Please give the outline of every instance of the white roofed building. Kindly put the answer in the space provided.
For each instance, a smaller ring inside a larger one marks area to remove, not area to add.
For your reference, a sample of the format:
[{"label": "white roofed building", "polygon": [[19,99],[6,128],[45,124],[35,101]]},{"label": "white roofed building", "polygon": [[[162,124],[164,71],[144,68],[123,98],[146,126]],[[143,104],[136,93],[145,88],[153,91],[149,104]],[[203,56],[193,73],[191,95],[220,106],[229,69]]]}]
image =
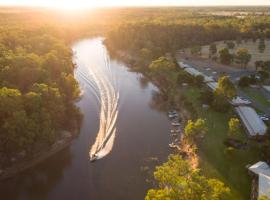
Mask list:
[{"label": "white roofed building", "polygon": [[178,62],[178,63],[181,69],[182,68],[183,69],[191,67],[191,66],[183,62]]},{"label": "white roofed building", "polygon": [[248,168],[249,170],[250,171],[257,176],[257,184],[256,188],[257,198],[259,198],[265,196],[270,197],[270,168],[268,164],[264,162],[260,161],[256,163]]},{"label": "white roofed building", "polygon": [[208,82],[207,85],[212,91],[215,91],[218,87],[218,83],[216,82]]},{"label": "white roofed building", "polygon": [[214,80],[212,76],[208,76],[204,74],[201,75],[204,77],[204,81],[205,83],[214,82]]},{"label": "white roofed building", "polygon": [[260,118],[254,109],[250,107],[246,106],[237,106],[239,107],[235,107],[235,109],[241,120],[247,131],[250,136],[255,136],[259,135],[262,136],[266,134],[267,130],[267,128],[263,121]]},{"label": "white roofed building", "polygon": [[193,76],[198,76],[199,75],[203,76],[203,74],[197,70],[191,67],[186,68],[184,70],[188,73]]}]

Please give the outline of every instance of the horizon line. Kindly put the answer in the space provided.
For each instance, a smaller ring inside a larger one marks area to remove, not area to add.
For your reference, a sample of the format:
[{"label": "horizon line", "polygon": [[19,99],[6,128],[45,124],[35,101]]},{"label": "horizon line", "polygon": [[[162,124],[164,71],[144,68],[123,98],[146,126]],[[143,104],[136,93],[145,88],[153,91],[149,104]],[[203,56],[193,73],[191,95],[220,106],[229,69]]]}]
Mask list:
[{"label": "horizon line", "polygon": [[[182,7],[186,8],[187,7],[191,8],[202,7],[270,7],[270,3],[265,5],[261,4],[256,5],[254,4],[244,5],[240,4],[236,4],[234,5],[230,4],[226,5],[227,4],[222,5],[216,4],[210,5],[212,4],[206,5],[176,5],[178,4],[172,5],[166,5],[162,4],[158,5],[113,5],[103,6],[105,5],[99,6],[87,6],[84,8],[81,9],[86,9],[105,8],[144,8],[142,7],[148,8],[167,7],[177,7],[181,8]],[[47,5],[49,6],[41,5],[30,5],[16,4],[18,5],[13,4],[7,5],[9,4],[0,4],[0,8],[38,8],[55,9],[59,9],[59,6],[58,8],[53,6]]]}]

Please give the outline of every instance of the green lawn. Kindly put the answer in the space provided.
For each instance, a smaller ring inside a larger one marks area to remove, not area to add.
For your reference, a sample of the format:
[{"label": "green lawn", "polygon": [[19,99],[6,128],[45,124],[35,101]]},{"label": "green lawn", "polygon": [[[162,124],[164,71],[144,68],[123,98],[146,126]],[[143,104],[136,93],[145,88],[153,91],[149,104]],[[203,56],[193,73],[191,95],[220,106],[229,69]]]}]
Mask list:
[{"label": "green lawn", "polygon": [[250,178],[247,172],[246,165],[248,164],[252,164],[255,162],[260,160],[260,152],[259,145],[255,142],[247,139],[245,132],[243,131],[239,138],[248,142],[248,149],[244,150],[236,150],[230,154],[225,154],[225,147],[223,144],[224,139],[227,137],[227,128],[228,120],[235,114],[231,111],[226,114],[219,113],[214,111],[210,109],[207,110],[203,109],[200,103],[197,99],[198,95],[199,97],[200,90],[196,88],[188,88],[184,91],[184,95],[193,103],[199,117],[206,119],[209,131],[202,142],[199,144],[199,148],[200,164],[204,174],[210,177],[218,178],[224,182],[231,190],[231,196],[227,199],[234,200],[244,200],[249,199],[250,191],[251,188],[250,183]]},{"label": "green lawn", "polygon": [[270,101],[268,101],[268,100],[260,90],[252,88],[244,88],[243,90],[245,93],[247,95],[252,99],[255,101],[256,101],[263,105],[268,107],[269,105],[270,107]]}]

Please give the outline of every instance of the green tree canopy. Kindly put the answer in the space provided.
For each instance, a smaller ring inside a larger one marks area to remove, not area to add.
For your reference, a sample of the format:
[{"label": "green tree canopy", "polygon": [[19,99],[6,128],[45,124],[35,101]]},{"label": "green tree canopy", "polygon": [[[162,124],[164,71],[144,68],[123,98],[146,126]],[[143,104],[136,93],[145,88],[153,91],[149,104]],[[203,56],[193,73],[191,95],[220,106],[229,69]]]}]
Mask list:
[{"label": "green tree canopy", "polygon": [[202,50],[201,46],[197,45],[192,47],[191,48],[191,54],[196,55],[200,55],[201,54],[201,50]]},{"label": "green tree canopy", "polygon": [[152,189],[148,190],[145,200],[199,200],[219,200],[223,199],[230,191],[222,182],[216,179],[209,179],[202,175],[198,169],[192,169],[188,161],[184,160],[178,155],[170,155],[168,161],[160,166],[157,167],[154,173],[154,177],[158,185],[158,189]]},{"label": "green tree canopy", "polygon": [[228,134],[230,135],[228,136],[234,137],[240,134],[241,131],[240,126],[240,122],[238,118],[231,118],[228,123],[229,130]]},{"label": "green tree canopy", "polygon": [[231,41],[227,42],[226,43],[228,49],[233,49],[235,47],[235,43]]},{"label": "green tree canopy", "polygon": [[175,78],[174,74],[176,73],[176,66],[174,62],[170,60],[165,57],[161,57],[156,60],[152,61],[152,62],[149,66],[150,74],[151,74],[153,79],[157,80],[158,83],[161,84],[162,88],[164,91],[168,90],[172,86],[172,82],[177,81],[173,79]]},{"label": "green tree canopy", "polygon": [[263,53],[266,47],[264,38],[260,38],[258,46],[258,49],[260,53]]},{"label": "green tree canopy", "polygon": [[213,99],[212,106],[216,111],[225,113],[226,112],[229,110],[230,106],[228,102],[228,100],[224,95],[217,91],[214,91],[213,95]]},{"label": "green tree canopy", "polygon": [[210,43],[209,50],[210,55],[213,55],[217,53],[217,47],[215,43],[212,43],[211,45]]},{"label": "green tree canopy", "polygon": [[152,62],[149,67],[150,70],[155,73],[164,73],[174,71],[176,67],[174,63],[166,58],[167,57],[161,57],[156,60],[152,61]]},{"label": "green tree canopy", "polygon": [[233,60],[233,56],[232,56],[227,48],[223,48],[219,50],[219,54],[220,62],[223,64],[227,64],[227,65],[231,64],[232,60]]},{"label": "green tree canopy", "polygon": [[184,130],[185,136],[189,137],[193,137],[199,134],[202,134],[206,132],[207,130],[207,128],[205,120],[204,120],[200,118],[196,120],[197,121],[188,120],[187,125],[186,125]]},{"label": "green tree canopy", "polygon": [[249,62],[251,59],[251,55],[248,51],[248,50],[244,48],[240,48],[240,50],[239,48],[236,54],[236,62],[246,67]]},{"label": "green tree canopy", "polygon": [[215,90],[219,93],[230,99],[233,99],[236,95],[236,90],[235,86],[231,81],[228,76],[222,76],[224,77],[220,77],[218,81],[218,88]]}]

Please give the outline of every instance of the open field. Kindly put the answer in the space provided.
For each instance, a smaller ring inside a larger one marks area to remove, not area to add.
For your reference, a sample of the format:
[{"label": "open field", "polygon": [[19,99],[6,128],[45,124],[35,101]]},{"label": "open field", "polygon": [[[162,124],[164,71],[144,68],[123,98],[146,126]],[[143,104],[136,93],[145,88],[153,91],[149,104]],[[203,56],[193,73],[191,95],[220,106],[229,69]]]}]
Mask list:
[{"label": "open field", "polygon": [[[259,39],[255,42],[254,42],[251,40],[246,41],[248,42],[242,41],[242,43],[237,45],[235,41],[235,45],[234,49],[230,49],[230,53],[234,53],[240,48],[247,48],[251,55],[252,55],[251,60],[248,65],[248,66],[250,69],[254,69],[254,65],[255,61],[260,60],[261,60],[265,61],[270,59],[270,40],[265,40],[265,43],[266,47],[264,52],[262,53],[261,54],[258,50]],[[202,46],[202,57],[204,58],[208,58],[209,56],[209,45],[205,45],[207,46]],[[223,40],[218,42],[215,42],[217,46],[218,51],[222,48],[227,47]]]},{"label": "open field", "polygon": [[204,174],[210,177],[214,177],[218,178],[223,181],[226,185],[230,187],[232,193],[229,199],[232,200],[245,200],[249,198],[251,186],[250,184],[251,182],[250,178],[247,172],[246,165],[255,163],[260,160],[260,145],[257,143],[248,139],[244,131],[241,132],[243,133],[237,137],[243,141],[248,142],[248,148],[244,150],[235,150],[229,153],[224,153],[226,152],[226,148],[222,141],[227,138],[228,121],[231,117],[235,115],[232,111],[226,114],[216,112],[210,109],[207,110],[203,109],[201,104],[197,99],[200,93],[200,89],[194,88],[187,88],[184,92],[185,95],[192,104],[197,112],[198,117],[205,118],[207,122],[209,132],[201,142],[200,141],[199,148],[200,164]]},{"label": "open field", "polygon": [[244,88],[243,90],[250,98],[255,100],[256,101],[257,101],[262,104],[266,106],[269,106],[270,108],[270,101],[268,101],[268,99],[264,96],[260,90],[251,88]]}]

